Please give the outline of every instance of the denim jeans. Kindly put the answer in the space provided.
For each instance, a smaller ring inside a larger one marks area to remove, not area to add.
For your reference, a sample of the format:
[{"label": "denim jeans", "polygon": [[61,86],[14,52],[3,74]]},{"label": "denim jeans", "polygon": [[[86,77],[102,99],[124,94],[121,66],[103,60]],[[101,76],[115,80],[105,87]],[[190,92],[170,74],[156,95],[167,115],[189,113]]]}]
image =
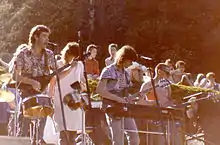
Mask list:
[{"label": "denim jeans", "polygon": [[129,145],[139,145],[140,143],[140,141],[139,136],[137,132],[132,132],[126,131],[122,132],[122,122],[124,122],[124,129],[130,130],[137,131],[137,127],[134,119],[132,118],[127,118],[111,117],[107,116],[107,120],[110,128],[111,128],[112,133],[112,137],[113,145],[123,145],[124,138],[124,134],[123,134],[124,132],[127,138],[128,142]]}]

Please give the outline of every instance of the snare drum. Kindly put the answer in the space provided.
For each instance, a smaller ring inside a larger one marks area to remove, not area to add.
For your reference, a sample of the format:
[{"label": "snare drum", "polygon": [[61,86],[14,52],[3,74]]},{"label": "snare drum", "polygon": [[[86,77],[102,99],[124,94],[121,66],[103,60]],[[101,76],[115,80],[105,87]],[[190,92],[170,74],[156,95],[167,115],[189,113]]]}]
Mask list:
[{"label": "snare drum", "polygon": [[38,94],[38,95],[26,98],[24,98],[22,102],[23,108],[23,113],[25,117],[35,118],[39,118],[48,116],[52,114],[53,114],[53,110],[51,98],[49,96],[42,94]]}]

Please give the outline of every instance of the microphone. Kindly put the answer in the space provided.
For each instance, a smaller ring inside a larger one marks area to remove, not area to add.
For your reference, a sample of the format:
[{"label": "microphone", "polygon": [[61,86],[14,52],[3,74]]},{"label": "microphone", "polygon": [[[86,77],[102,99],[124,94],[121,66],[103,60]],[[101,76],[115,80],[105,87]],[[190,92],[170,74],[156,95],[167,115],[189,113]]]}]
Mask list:
[{"label": "microphone", "polygon": [[137,56],[139,59],[150,60],[150,61],[153,60],[152,58],[144,56],[138,54]]},{"label": "microphone", "polygon": [[57,44],[52,42],[48,42],[47,44],[51,46],[55,47],[59,46]]}]

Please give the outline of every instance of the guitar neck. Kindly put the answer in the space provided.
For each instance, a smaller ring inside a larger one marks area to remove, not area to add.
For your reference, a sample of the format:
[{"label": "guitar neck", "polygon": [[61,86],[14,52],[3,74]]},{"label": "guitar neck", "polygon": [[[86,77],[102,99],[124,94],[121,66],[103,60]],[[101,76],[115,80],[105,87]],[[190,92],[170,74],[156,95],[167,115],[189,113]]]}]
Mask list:
[{"label": "guitar neck", "polygon": [[52,73],[47,76],[52,77],[61,72],[65,69],[69,67],[70,66],[72,65],[68,63],[69,64],[66,64]]}]

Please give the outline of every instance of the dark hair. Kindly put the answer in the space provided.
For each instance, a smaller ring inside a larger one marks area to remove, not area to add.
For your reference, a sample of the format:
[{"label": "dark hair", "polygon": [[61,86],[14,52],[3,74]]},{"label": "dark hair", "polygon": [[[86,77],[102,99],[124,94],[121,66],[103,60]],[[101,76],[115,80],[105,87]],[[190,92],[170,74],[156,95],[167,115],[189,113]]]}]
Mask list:
[{"label": "dark hair", "polygon": [[43,25],[38,25],[34,26],[31,30],[29,34],[29,43],[28,41],[29,45],[33,45],[35,42],[34,34],[35,35],[39,37],[39,35],[43,32],[51,33],[50,32],[50,30],[47,26]]},{"label": "dark hair", "polygon": [[95,44],[91,44],[87,46],[87,50],[86,51],[87,53],[92,51],[93,49],[97,49],[97,46]]},{"label": "dark hair", "polygon": [[117,50],[118,49],[118,45],[113,43],[108,46],[108,51],[110,55],[112,48],[115,48]]},{"label": "dark hair", "polygon": [[185,62],[180,60],[181,61],[177,61],[175,65],[177,69],[179,66],[184,66],[185,68],[186,63]]},{"label": "dark hair", "polygon": [[75,58],[78,57],[80,52],[79,51],[79,44],[75,42],[71,42],[67,43],[67,44],[63,49],[61,52],[61,56],[63,60],[64,59],[67,63],[68,59],[67,61],[67,56],[71,55],[72,56]]},{"label": "dark hair", "polygon": [[128,45],[124,45],[126,46],[121,46],[123,47],[118,50],[116,55],[117,57],[116,59],[118,63],[121,63],[125,61],[126,60],[136,61],[137,59],[137,53],[133,47]]}]

